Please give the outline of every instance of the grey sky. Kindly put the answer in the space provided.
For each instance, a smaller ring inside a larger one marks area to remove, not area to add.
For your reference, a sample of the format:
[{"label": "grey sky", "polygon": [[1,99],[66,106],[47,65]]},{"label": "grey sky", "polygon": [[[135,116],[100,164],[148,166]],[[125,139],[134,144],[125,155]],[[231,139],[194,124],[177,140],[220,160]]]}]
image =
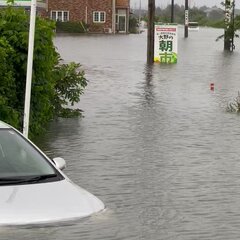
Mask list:
[{"label": "grey sky", "polygon": [[[189,5],[190,7],[197,6],[197,7],[205,5],[209,7],[216,5],[220,7],[221,6],[220,3],[224,0],[189,0]],[[147,6],[148,0],[134,0],[130,0],[132,8],[133,7],[139,8],[140,1],[141,1],[142,6],[143,8],[147,8]],[[156,6],[164,7],[172,2],[171,0],[155,0]],[[180,5],[184,5],[185,4],[185,0],[174,0],[175,3]],[[237,6],[235,7],[240,9],[240,2],[239,0],[235,0],[236,5]]]}]

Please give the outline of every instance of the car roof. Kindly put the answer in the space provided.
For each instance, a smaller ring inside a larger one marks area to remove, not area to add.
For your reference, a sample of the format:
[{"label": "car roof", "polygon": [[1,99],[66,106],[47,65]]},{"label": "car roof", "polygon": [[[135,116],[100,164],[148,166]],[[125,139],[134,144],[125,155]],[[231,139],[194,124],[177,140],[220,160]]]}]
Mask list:
[{"label": "car roof", "polygon": [[5,123],[1,121],[0,122],[0,128],[10,128],[10,126]]}]

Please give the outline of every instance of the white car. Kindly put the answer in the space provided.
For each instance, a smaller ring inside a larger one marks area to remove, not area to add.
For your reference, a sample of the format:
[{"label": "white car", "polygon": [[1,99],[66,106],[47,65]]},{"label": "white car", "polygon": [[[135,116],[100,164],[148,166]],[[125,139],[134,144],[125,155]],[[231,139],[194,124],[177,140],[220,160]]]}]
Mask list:
[{"label": "white car", "polygon": [[0,121],[0,226],[7,225],[42,224],[64,221],[73,220],[91,215],[104,209],[104,205],[102,201],[90,193],[76,185],[61,171],[65,166],[65,161],[61,158],[56,158],[51,160],[38,148],[18,131],[12,127]]}]

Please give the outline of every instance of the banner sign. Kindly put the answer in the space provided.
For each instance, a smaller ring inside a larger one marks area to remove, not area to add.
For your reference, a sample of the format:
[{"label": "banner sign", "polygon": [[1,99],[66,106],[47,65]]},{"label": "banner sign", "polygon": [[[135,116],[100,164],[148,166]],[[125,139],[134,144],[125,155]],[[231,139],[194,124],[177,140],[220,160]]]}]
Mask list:
[{"label": "banner sign", "polygon": [[[14,2],[13,6],[31,7],[31,0],[14,0]],[[42,8],[47,8],[47,5],[46,0],[37,0],[37,7]],[[0,0],[0,7],[3,6],[8,6],[9,4],[8,5],[6,0]]]},{"label": "banner sign", "polygon": [[156,24],[155,27],[155,34],[154,55],[154,60],[155,62],[166,63],[177,63],[177,58],[178,54],[177,50],[178,46],[177,47],[178,39],[178,29],[176,24]]},{"label": "banner sign", "polygon": [[189,11],[187,10],[185,10],[185,26],[188,26],[189,22]]}]

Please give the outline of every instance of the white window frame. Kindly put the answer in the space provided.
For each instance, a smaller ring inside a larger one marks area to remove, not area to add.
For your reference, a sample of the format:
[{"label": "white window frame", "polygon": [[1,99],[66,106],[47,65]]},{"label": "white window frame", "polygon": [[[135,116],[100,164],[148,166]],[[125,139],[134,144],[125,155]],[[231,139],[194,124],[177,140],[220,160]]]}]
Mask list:
[{"label": "white window frame", "polygon": [[[68,22],[69,20],[69,11],[62,11],[56,10],[52,10],[51,13],[51,19],[55,21]],[[61,15],[61,18],[58,18],[59,14]],[[65,18],[65,13],[67,16],[66,20]],[[53,15],[55,15],[55,18],[53,18]]]},{"label": "white window frame", "polygon": [[[93,11],[93,22],[96,23],[105,23],[106,21],[106,12],[104,11]],[[103,16],[103,21],[102,19]],[[97,20],[96,18],[97,16]]]}]

